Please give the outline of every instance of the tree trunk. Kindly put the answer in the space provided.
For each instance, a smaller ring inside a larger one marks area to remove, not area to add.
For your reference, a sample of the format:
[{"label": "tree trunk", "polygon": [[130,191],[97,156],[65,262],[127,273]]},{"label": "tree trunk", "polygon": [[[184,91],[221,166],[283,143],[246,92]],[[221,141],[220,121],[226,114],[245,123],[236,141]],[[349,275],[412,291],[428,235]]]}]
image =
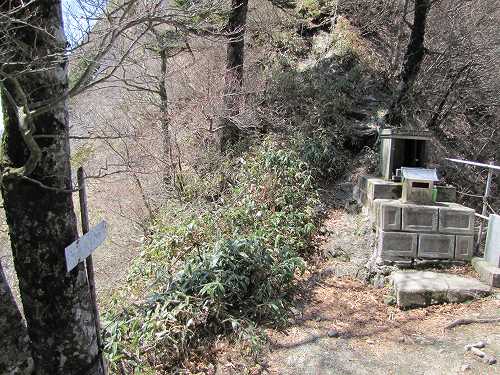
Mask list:
[{"label": "tree trunk", "polygon": [[394,127],[399,127],[403,126],[403,114],[402,116],[403,107],[407,104],[409,95],[420,70],[420,67],[425,54],[425,48],[424,43],[427,15],[431,7],[430,0],[415,0],[414,20],[411,32],[410,39],[405,55],[402,69],[400,75],[400,82],[396,91],[388,113],[386,117],[387,124]]},{"label": "tree trunk", "polygon": [[[500,131],[496,131],[495,134],[496,146],[495,161],[495,165],[499,166],[500,164]],[[498,171],[496,174],[496,186],[497,190],[496,199],[500,204],[500,174]]]},{"label": "tree trunk", "polygon": [[404,0],[403,12],[398,28],[395,47],[392,53],[390,68],[391,75],[394,74],[400,57],[400,49],[403,31],[404,31],[405,23],[406,16],[408,9],[409,0]]},{"label": "tree trunk", "polygon": [[[71,273],[66,272],[64,248],[78,238],[71,192],[72,186],[71,177],[67,103],[63,99],[51,105],[48,110],[35,114],[30,124],[34,136],[31,140],[40,148],[41,156],[24,178],[10,172],[25,165],[34,149],[27,147],[26,134],[21,135],[19,109],[24,99],[20,92],[26,95],[28,108],[34,108],[36,103],[63,97],[68,88],[67,61],[64,53],[66,44],[62,22],[61,1],[41,0],[29,4],[24,10],[30,25],[18,26],[14,35],[9,35],[25,47],[12,60],[20,62],[9,72],[10,78],[5,81],[3,96],[5,128],[2,146],[2,192],[15,266],[18,277],[36,375],[102,374],[103,370],[98,359],[98,350],[90,296],[84,266],[81,262]],[[11,1],[0,3],[0,11],[7,11],[20,2]],[[17,77],[18,87],[12,77]]]},{"label": "tree trunk", "polygon": [[12,374],[27,375],[32,373],[33,369],[33,361],[29,349],[29,340],[26,328],[19,310],[14,299],[4,273],[1,262],[0,263],[0,348],[0,374]]},{"label": "tree trunk", "polygon": [[231,35],[227,47],[225,82],[223,102],[223,114],[221,122],[222,131],[221,138],[221,150],[225,152],[241,138],[241,130],[231,119],[239,114],[239,110],[243,80],[244,46],[244,39],[248,6],[248,0],[232,0],[232,10],[229,18],[228,31]]},{"label": "tree trunk", "polygon": [[167,49],[161,45],[161,40],[157,39],[161,49],[159,55],[160,55],[161,63],[160,75],[158,84],[159,86],[161,126],[162,136],[163,158],[165,165],[163,172],[163,182],[166,193],[169,191],[171,187],[175,187],[175,168],[172,156],[172,151],[170,133],[170,120],[168,114],[168,97],[166,85],[167,69]]}]

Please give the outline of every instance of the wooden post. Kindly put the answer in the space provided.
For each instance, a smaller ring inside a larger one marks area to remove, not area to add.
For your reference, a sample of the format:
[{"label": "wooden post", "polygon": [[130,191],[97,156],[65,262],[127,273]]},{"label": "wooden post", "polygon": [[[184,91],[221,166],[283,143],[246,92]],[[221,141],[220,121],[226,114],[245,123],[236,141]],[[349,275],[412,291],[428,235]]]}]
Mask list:
[{"label": "wooden post", "polygon": [[[489,167],[487,181],[485,191],[483,198],[482,217],[486,216],[488,204],[488,198],[490,194],[492,178],[493,174],[493,169]],[[476,246],[478,250],[482,239],[483,231],[483,222],[481,221],[478,233],[478,236]],[[495,165],[494,164],[493,160],[488,164],[493,165]]]},{"label": "wooden post", "polygon": [[[85,260],[87,276],[91,299],[95,325],[98,349],[99,349],[99,359],[105,375],[107,374],[106,364],[103,357],[101,331],[99,314],[97,305],[94,273],[92,255],[89,255]],[[79,167],[77,171],[77,176],[79,192],[79,198],[81,218],[82,229],[83,235],[89,232],[89,223],[87,202],[84,172],[82,167]]]}]

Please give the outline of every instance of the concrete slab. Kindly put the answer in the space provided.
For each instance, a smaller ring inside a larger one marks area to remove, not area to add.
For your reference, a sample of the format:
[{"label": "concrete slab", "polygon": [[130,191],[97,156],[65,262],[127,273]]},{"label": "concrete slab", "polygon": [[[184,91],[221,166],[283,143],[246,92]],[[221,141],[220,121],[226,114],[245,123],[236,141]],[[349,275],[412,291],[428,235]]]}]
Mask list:
[{"label": "concrete slab", "polygon": [[485,259],[491,264],[496,267],[500,267],[500,215],[491,214],[489,218],[488,228],[485,251]]},{"label": "concrete slab", "polygon": [[465,236],[457,235],[455,242],[455,254],[454,258],[460,260],[468,260],[472,258],[473,254],[473,236]]},{"label": "concrete slab", "polygon": [[473,235],[474,231],[474,210],[467,207],[456,204],[448,204],[443,207],[439,207],[439,233],[445,233],[456,234]]},{"label": "concrete slab", "polygon": [[473,268],[478,272],[480,276],[480,280],[489,285],[495,287],[500,287],[500,268],[492,265],[487,261],[483,258],[474,257],[471,261]]},{"label": "concrete slab", "polygon": [[402,208],[402,231],[419,232],[437,232],[438,228],[438,217],[439,211],[437,206],[428,206],[409,204],[404,204]]},{"label": "concrete slab", "polygon": [[396,272],[391,275],[391,280],[396,296],[397,306],[403,309],[414,307],[419,307],[443,303],[456,303],[487,296],[491,293],[491,287],[477,280],[470,278],[461,277],[457,275],[424,271],[409,271],[407,272]]},{"label": "concrete slab", "polygon": [[423,233],[419,235],[418,248],[418,258],[441,259],[453,259],[455,251],[455,236],[451,235],[437,234],[427,234]]},{"label": "concrete slab", "polygon": [[410,259],[416,257],[417,251],[418,236],[416,233],[394,232],[381,231],[379,233],[379,241],[378,254],[382,260],[391,260]]},{"label": "concrete slab", "polygon": [[381,202],[379,211],[379,217],[377,225],[384,231],[401,231],[401,203],[396,200],[390,200],[388,201]]}]

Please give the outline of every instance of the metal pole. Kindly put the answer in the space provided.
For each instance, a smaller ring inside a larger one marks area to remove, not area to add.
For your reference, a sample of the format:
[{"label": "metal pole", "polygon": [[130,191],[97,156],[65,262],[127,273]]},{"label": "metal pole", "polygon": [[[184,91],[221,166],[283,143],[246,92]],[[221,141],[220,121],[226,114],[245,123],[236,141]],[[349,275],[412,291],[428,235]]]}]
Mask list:
[{"label": "metal pole", "polygon": [[[487,211],[488,199],[490,192],[493,173],[493,169],[491,167],[488,172],[488,174],[486,186],[483,198],[482,217],[486,216]],[[478,250],[482,239],[483,231],[483,222],[481,221],[478,234],[477,242],[476,244]],[[494,161],[492,161],[488,164],[493,165],[494,165]]]},{"label": "metal pole", "polygon": [[[98,352],[100,362],[105,375],[107,374],[107,370],[102,351],[103,346],[102,345],[100,322],[99,314],[97,305],[95,283],[93,264],[92,255],[89,255],[85,260],[88,283],[93,311],[97,343],[99,352]],[[89,229],[89,223],[86,190],[83,167],[77,169],[77,175],[79,191],[79,199],[81,216],[82,232],[84,234],[88,233]]]}]

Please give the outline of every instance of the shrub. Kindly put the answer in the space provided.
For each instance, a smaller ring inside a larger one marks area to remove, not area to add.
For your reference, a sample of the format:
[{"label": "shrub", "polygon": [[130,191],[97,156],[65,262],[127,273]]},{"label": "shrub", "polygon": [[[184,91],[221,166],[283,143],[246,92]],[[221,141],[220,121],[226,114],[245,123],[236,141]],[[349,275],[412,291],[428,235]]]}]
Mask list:
[{"label": "shrub", "polygon": [[303,258],[315,229],[314,214],[317,199],[310,170],[295,151],[281,149],[277,143],[266,141],[235,162],[236,173],[232,176],[233,186],[221,198],[226,204],[216,204],[199,216],[186,218],[183,224],[176,227],[165,225],[163,219],[158,221],[131,276],[133,284],[127,292],[135,288],[135,294],[147,290],[152,291],[146,301],[122,308],[123,298],[117,298],[114,305],[105,315],[105,350],[113,368],[123,367],[128,371],[145,371],[161,364],[165,370],[183,358],[188,349],[193,350],[218,333],[233,332],[241,335],[254,322],[271,321],[275,324],[285,323],[293,294],[295,276],[304,270],[305,264]]}]

